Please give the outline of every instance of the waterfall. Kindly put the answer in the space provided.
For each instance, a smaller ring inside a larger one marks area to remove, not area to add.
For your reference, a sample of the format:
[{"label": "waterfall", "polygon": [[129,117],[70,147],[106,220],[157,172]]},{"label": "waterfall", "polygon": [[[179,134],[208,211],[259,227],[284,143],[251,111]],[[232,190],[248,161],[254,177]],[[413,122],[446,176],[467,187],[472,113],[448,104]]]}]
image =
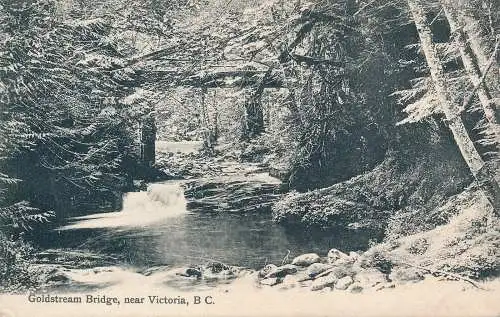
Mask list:
[{"label": "waterfall", "polygon": [[179,181],[173,182],[155,183],[149,185],[147,191],[125,193],[123,199],[123,207],[121,211],[95,214],[81,217],[77,217],[69,219],[72,223],[57,229],[64,230],[90,228],[121,227],[133,227],[149,225],[160,221],[167,218],[177,217],[187,213],[186,204],[186,200],[183,194],[183,190]]}]

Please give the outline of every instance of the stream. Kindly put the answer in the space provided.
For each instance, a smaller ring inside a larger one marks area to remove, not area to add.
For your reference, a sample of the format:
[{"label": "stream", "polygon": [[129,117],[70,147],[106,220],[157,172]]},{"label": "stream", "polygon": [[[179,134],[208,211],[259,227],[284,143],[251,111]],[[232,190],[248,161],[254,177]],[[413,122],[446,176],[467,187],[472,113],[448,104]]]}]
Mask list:
[{"label": "stream", "polygon": [[147,192],[132,192],[124,195],[123,211],[97,214],[69,219],[67,224],[43,235],[38,241],[43,248],[81,249],[122,259],[127,264],[134,267],[146,267],[162,265],[183,266],[215,260],[232,265],[254,268],[258,268],[268,263],[280,263],[290,249],[290,258],[302,253],[313,252],[324,254],[332,247],[349,250],[355,249],[357,244],[362,245],[355,236],[339,234],[324,234],[299,230],[289,230],[272,222],[271,214],[262,212],[242,213],[209,213],[191,212],[186,209],[186,201],[183,195],[182,181],[169,181],[150,185]]},{"label": "stream", "polygon": [[[39,246],[45,249],[83,250],[117,258],[122,265],[140,268],[165,265],[174,266],[184,266],[195,265],[209,261],[218,261],[226,264],[257,269],[268,263],[280,263],[289,251],[289,259],[302,253],[313,252],[324,255],[332,248],[349,251],[366,248],[366,238],[358,233],[309,231],[302,229],[290,229],[274,223],[270,211],[234,212],[204,212],[199,210],[195,212],[188,210],[182,185],[185,180],[171,180],[149,184],[147,191],[125,193],[123,200],[123,207],[121,211],[95,214],[68,219],[64,225],[51,231],[44,231],[37,239]],[[194,152],[200,143],[157,142],[157,151],[165,153],[170,152]],[[262,182],[269,181],[263,178]]]}]

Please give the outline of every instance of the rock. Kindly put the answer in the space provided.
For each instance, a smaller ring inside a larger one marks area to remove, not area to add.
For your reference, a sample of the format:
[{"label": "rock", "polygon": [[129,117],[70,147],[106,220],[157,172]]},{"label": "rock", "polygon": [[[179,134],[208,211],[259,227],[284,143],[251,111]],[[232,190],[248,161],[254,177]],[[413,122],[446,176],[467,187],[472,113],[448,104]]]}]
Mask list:
[{"label": "rock", "polygon": [[186,275],[190,277],[194,276],[198,278],[201,277],[201,271],[199,269],[193,268],[188,268],[186,271]]},{"label": "rock", "polygon": [[319,274],[333,267],[332,265],[321,263],[314,263],[307,267],[307,269],[306,272],[309,277],[314,277]]},{"label": "rock", "polygon": [[271,278],[276,277],[281,278],[287,276],[285,275],[293,274],[297,272],[297,268],[295,265],[287,264],[270,270],[268,274],[264,277],[267,278]]},{"label": "rock", "polygon": [[376,269],[372,268],[370,269],[363,270],[356,274],[356,275],[354,279],[355,281],[360,283],[364,288],[368,287],[372,287],[378,284],[384,283],[388,281],[387,280],[386,275]]},{"label": "rock", "polygon": [[218,262],[211,262],[213,263],[209,263],[206,267],[206,269],[210,270],[211,273],[219,273],[223,271],[231,269],[230,268],[230,267],[222,263]]},{"label": "rock", "polygon": [[254,271],[250,269],[242,267],[232,266],[228,269],[236,276],[243,276],[247,274],[253,273]]},{"label": "rock", "polygon": [[395,288],[395,284],[390,282],[385,282],[387,283],[381,283],[376,285],[375,287],[375,291],[379,291],[385,289],[390,289]]},{"label": "rock", "polygon": [[328,273],[329,275],[333,275],[334,276],[338,279],[342,278],[349,275],[352,275],[352,270],[349,269],[342,266],[338,266],[340,267],[333,267]]},{"label": "rock", "polygon": [[337,265],[351,264],[355,262],[357,258],[354,258],[334,248],[329,251],[327,255],[327,259],[328,263],[334,264]]},{"label": "rock", "polygon": [[316,291],[324,289],[325,287],[329,287],[334,286],[338,279],[335,275],[330,274],[326,276],[320,277],[314,280],[311,285],[311,289],[312,291]]},{"label": "rock", "polygon": [[104,273],[108,273],[118,271],[120,270],[120,268],[115,266],[110,266],[108,267],[96,267],[92,269],[93,273],[95,274]]},{"label": "rock", "polygon": [[219,280],[226,280],[235,278],[237,276],[230,270],[226,270],[214,273],[209,270],[208,269],[205,273],[204,271],[202,276],[204,280],[210,280],[214,281]]},{"label": "rock", "polygon": [[355,261],[356,261],[360,258],[360,254],[356,253],[358,252],[350,251],[349,253],[349,257]]},{"label": "rock", "polygon": [[179,275],[185,277],[192,277],[201,278],[202,274],[200,270],[196,268],[188,268],[186,269],[182,269],[177,272],[176,275]]},{"label": "rock", "polygon": [[261,269],[258,274],[259,277],[262,278],[269,274],[272,271],[278,268],[277,267],[277,266],[273,264],[269,264],[265,266]]},{"label": "rock", "polygon": [[292,262],[293,265],[302,266],[308,266],[314,263],[320,262],[320,258],[318,254],[314,253],[306,253],[308,254],[303,254],[294,258]]},{"label": "rock", "polygon": [[143,275],[148,276],[149,276],[156,273],[165,271],[169,269],[169,267],[167,266],[156,266],[158,267],[153,267],[145,269],[142,273]]},{"label": "rock", "polygon": [[394,267],[389,275],[389,279],[392,281],[402,283],[402,284],[407,283],[414,283],[420,281],[424,279],[424,273],[423,271],[416,268],[412,268]]},{"label": "rock", "polygon": [[332,248],[327,254],[328,261],[331,263],[332,263],[341,258],[345,258],[349,256],[348,255],[338,250],[339,249]]},{"label": "rock", "polygon": [[279,279],[277,278],[266,278],[262,280],[261,279],[260,284],[269,286],[273,286],[279,283]]},{"label": "rock", "polygon": [[342,290],[346,290],[350,285],[354,283],[354,281],[351,276],[346,276],[344,277],[339,279],[335,284],[335,289]]},{"label": "rock", "polygon": [[52,282],[53,283],[66,283],[70,281],[71,280],[69,276],[66,273],[62,272],[55,272],[46,279],[47,284],[48,283]]},{"label": "rock", "polygon": [[142,180],[133,180],[133,184],[134,188],[139,190],[143,191],[147,190],[147,184],[144,180],[140,179]]},{"label": "rock", "polygon": [[363,288],[361,285],[361,284],[354,282],[356,283],[351,284],[347,289],[348,292],[354,293],[358,293],[362,292]]},{"label": "rock", "polygon": [[243,212],[269,209],[275,200],[279,199],[279,183],[269,183],[265,180],[257,178],[243,177],[240,175],[241,179],[226,175],[215,178],[205,177],[184,184],[184,195],[187,201],[187,208],[192,211],[197,212],[205,212],[209,211],[224,212]]}]

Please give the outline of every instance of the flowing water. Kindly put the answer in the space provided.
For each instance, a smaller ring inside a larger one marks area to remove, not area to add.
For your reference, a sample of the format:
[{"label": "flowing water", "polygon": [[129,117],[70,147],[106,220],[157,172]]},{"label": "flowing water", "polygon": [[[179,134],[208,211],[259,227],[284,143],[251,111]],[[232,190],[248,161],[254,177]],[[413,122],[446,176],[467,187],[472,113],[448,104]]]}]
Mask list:
[{"label": "flowing water", "polygon": [[355,250],[362,247],[365,242],[358,236],[339,234],[326,234],[296,230],[287,230],[283,227],[272,222],[271,214],[262,212],[256,212],[240,214],[230,213],[194,213],[187,210],[182,188],[182,181],[168,181],[150,185],[147,192],[131,192],[124,196],[123,210],[119,212],[104,213],[69,219],[67,224],[47,234],[39,240],[44,247],[74,249],[81,249],[118,257],[133,267],[146,267],[160,265],[182,266],[203,263],[209,260],[216,260],[228,264],[256,268],[261,267],[267,263],[280,263],[290,250],[290,257],[307,252],[316,252],[322,256],[332,247],[348,250]]}]

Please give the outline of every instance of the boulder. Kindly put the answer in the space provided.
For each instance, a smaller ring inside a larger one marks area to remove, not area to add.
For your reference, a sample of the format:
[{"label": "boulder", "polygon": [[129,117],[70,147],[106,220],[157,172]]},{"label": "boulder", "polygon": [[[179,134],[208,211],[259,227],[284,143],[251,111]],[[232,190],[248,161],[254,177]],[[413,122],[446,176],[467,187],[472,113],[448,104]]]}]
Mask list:
[{"label": "boulder", "polygon": [[308,266],[314,263],[316,263],[320,262],[320,258],[318,254],[314,253],[306,253],[308,254],[303,254],[294,258],[292,262],[293,265],[302,266]]},{"label": "boulder", "polygon": [[329,263],[337,265],[351,264],[355,262],[356,261],[356,257],[352,257],[334,248],[329,251],[327,255],[327,259],[328,263]]},{"label": "boulder", "polygon": [[332,263],[339,259],[348,257],[348,255],[337,249],[333,248],[327,253],[328,262]]},{"label": "boulder", "polygon": [[196,268],[188,268],[186,271],[186,275],[189,277],[195,277],[200,278],[201,276],[202,275],[200,270]]},{"label": "boulder", "polygon": [[326,273],[327,273],[334,276],[338,279],[342,278],[349,275],[352,275],[352,270],[343,266],[336,267],[336,266],[331,269],[321,274],[320,275],[320,276]]},{"label": "boulder", "polygon": [[334,286],[338,279],[335,275],[331,274],[315,279],[312,283],[310,287],[312,291],[316,291],[324,289],[326,287],[330,287]]},{"label": "boulder", "polygon": [[265,266],[259,271],[258,276],[261,278],[263,278],[273,270],[277,268],[277,266],[273,264],[268,264]]},{"label": "boulder", "polygon": [[262,285],[273,286],[279,283],[279,279],[277,278],[266,278],[259,281],[261,282],[258,282]]},{"label": "boulder", "polygon": [[335,289],[342,290],[346,290],[350,285],[354,283],[354,281],[352,277],[350,276],[346,276],[344,277],[339,279],[335,284]]},{"label": "boulder", "polygon": [[313,279],[306,273],[308,272],[303,271],[299,271],[299,272],[293,275],[297,280],[299,282],[311,281]]},{"label": "boulder", "polygon": [[322,273],[327,270],[332,268],[333,266],[328,264],[320,263],[314,263],[307,267],[307,269],[306,272],[309,277],[314,277],[321,273]]},{"label": "boulder", "polygon": [[212,262],[206,265],[206,269],[210,270],[213,273],[219,273],[223,271],[231,269],[230,268],[230,267],[222,263],[218,262]]},{"label": "boulder", "polygon": [[180,276],[187,277],[192,277],[201,278],[202,274],[200,269],[196,268],[188,268],[184,269],[179,269],[175,274]]},{"label": "boulder", "polygon": [[358,273],[356,275],[354,279],[354,281],[359,282],[364,288],[376,286],[378,284],[386,283],[388,281],[386,275],[378,270],[374,268],[370,268],[368,269],[362,270]]},{"label": "boulder", "polygon": [[281,278],[287,276],[285,275],[293,274],[297,272],[297,267],[294,265],[288,264],[278,267],[272,268],[265,277],[266,278],[271,278],[276,277]]},{"label": "boulder", "polygon": [[71,281],[71,279],[66,273],[62,272],[56,272],[47,277],[46,282],[49,283],[67,283]]}]

